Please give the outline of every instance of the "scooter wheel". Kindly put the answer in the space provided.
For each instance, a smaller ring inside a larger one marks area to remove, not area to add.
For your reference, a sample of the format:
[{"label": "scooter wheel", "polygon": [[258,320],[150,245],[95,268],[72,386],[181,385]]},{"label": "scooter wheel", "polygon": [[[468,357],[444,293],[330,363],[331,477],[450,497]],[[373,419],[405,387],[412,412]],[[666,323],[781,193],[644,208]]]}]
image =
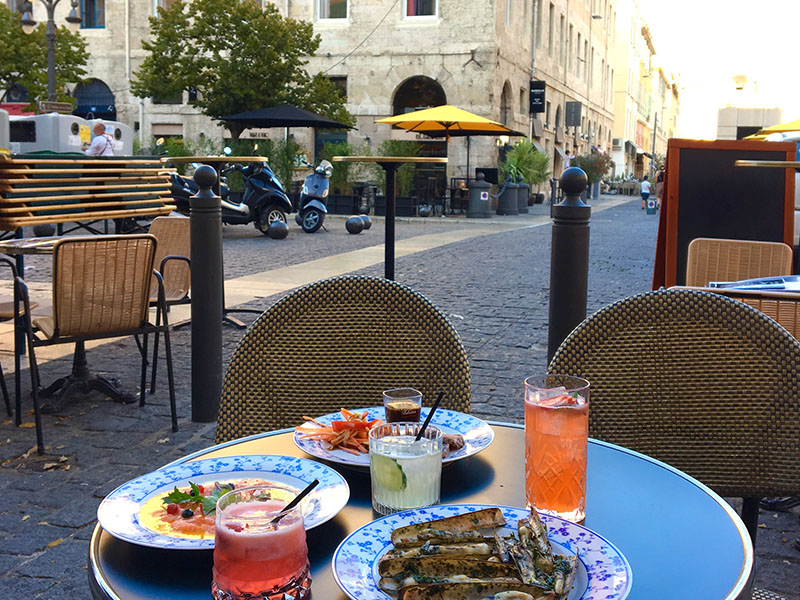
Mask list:
[{"label": "scooter wheel", "polygon": [[313,233],[319,230],[322,226],[324,219],[324,214],[316,208],[309,208],[303,213],[301,227],[307,233]]},{"label": "scooter wheel", "polygon": [[276,206],[274,205],[259,208],[256,218],[257,219],[255,225],[264,235],[268,235],[269,228],[272,223],[278,221],[286,223],[287,219],[285,213]]}]

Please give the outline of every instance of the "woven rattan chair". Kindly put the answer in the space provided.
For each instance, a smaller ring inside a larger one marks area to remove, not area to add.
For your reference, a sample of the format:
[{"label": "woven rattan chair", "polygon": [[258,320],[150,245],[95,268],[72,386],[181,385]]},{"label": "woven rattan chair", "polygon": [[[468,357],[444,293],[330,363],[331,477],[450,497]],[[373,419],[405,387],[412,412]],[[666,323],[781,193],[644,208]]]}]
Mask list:
[{"label": "woven rattan chair", "polygon": [[[19,426],[21,417],[19,408],[20,400],[20,353],[19,355],[17,328],[18,320],[15,318],[13,331],[15,363],[15,389],[17,424]],[[20,303],[17,293],[17,285],[13,283],[14,297],[7,315],[0,309],[0,319],[12,319],[16,313],[18,316]],[[11,404],[2,367],[0,364],[0,385],[6,409],[7,415],[12,416]],[[14,262],[9,258],[0,256],[0,263],[4,264],[9,267],[12,278],[12,283],[16,281],[17,272]],[[15,307],[17,307],[17,311],[15,312]]]},{"label": "woven rattan chair", "polygon": [[[168,312],[171,305],[191,303],[189,292],[191,283],[190,258],[190,219],[186,217],[156,217],[150,226],[149,233],[156,237],[157,245],[154,264],[161,274],[163,279],[166,307]],[[159,335],[156,331],[154,338],[150,393],[154,394],[156,386]],[[150,305],[155,307],[158,302],[158,283],[154,275],[151,284]],[[156,326],[160,325],[158,313],[156,319]]]},{"label": "woven rattan chair", "polygon": [[702,291],[670,289],[633,296],[603,308],[580,324],[558,348],[549,366],[549,372],[582,376],[591,383],[590,436],[644,453],[687,472],[724,497],[744,497],[742,517],[755,544],[759,498],[792,496],[800,490],[800,343],[782,327],[758,311],[738,301]]},{"label": "woven rattan chair", "polygon": [[704,287],[713,281],[738,281],[744,279],[792,274],[792,248],[785,243],[705,238],[696,238],[690,242],[688,249],[686,280],[686,286]]},{"label": "woven rattan chair", "polygon": [[444,392],[443,407],[469,413],[470,403],[470,375],[468,359],[457,333],[443,313],[422,295],[394,281],[369,277],[342,277],[320,281],[295,291],[264,312],[245,334],[231,360],[225,375],[216,434],[217,443],[252,434],[301,424],[303,414],[321,415],[339,410],[380,404],[382,391],[389,388],[411,386],[421,390],[425,404],[430,405],[440,390]]},{"label": "woven rattan chair", "polygon": [[[16,277],[19,294],[25,306],[24,315],[28,345],[32,388],[39,452],[43,452],[39,397],[40,381],[35,352],[36,347],[65,343],[76,343],[75,364],[84,359],[84,343],[88,340],[143,334],[145,355],[147,348],[147,333],[164,332],[173,432],[178,430],[170,345],[161,275],[153,269],[156,241],[152,235],[127,235],[101,238],[67,238],[55,243],[53,260],[53,317],[31,319],[27,289],[22,278]],[[103,391],[114,387],[101,377],[83,379],[73,377],[60,380],[47,389],[59,389],[62,398],[73,385],[85,393],[95,389]],[[159,310],[164,325],[157,327],[149,322],[150,281],[154,272],[159,284]],[[145,403],[146,360],[142,358],[140,405]]]}]

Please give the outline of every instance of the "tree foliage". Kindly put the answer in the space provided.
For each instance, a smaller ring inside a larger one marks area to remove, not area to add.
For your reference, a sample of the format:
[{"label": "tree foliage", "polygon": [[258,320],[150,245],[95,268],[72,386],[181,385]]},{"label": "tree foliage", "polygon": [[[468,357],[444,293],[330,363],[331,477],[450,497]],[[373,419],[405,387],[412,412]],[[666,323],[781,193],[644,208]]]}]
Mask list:
[{"label": "tree foliage", "polygon": [[[8,9],[4,4],[0,4],[0,100],[10,87],[16,84],[24,86],[33,100],[46,100],[48,79],[47,68],[47,42],[45,37],[46,23],[40,22],[31,34],[25,34],[22,28],[19,14]],[[84,39],[79,32],[71,32],[66,26],[61,26],[57,28],[56,49],[56,87],[59,101],[74,101],[66,92],[66,83],[79,83],[86,75],[85,67],[89,56]]]},{"label": "tree foliage", "polygon": [[596,183],[602,180],[611,167],[613,161],[609,155],[603,152],[591,152],[590,154],[579,156],[572,160],[571,166],[579,167],[585,172],[590,183]]},{"label": "tree foliage", "polygon": [[[320,74],[311,77],[305,67],[320,45],[320,36],[314,35],[312,23],[282,17],[273,3],[265,3],[263,11],[258,0],[189,0],[177,0],[167,9],[159,9],[158,18],[150,18],[151,41],[142,43],[148,54],[137,73],[130,89],[139,97],[172,97],[186,90],[197,90],[197,98],[190,103],[211,118],[288,103],[352,125],[354,121],[345,108],[343,100],[331,80]],[[235,143],[245,128],[239,124],[226,123]]]}]

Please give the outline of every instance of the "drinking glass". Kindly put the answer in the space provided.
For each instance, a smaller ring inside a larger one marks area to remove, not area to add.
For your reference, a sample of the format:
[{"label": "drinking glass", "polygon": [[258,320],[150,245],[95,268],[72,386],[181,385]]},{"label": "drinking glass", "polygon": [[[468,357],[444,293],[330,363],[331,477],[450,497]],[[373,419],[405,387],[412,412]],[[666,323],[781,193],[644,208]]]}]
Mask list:
[{"label": "drinking glass", "polygon": [[429,506],[439,502],[440,495],[443,441],[441,430],[429,425],[424,431],[420,440],[414,440],[422,425],[413,423],[387,423],[371,428],[369,435],[370,468],[373,509],[379,513],[385,515],[407,509]]},{"label": "drinking glass", "polygon": [[309,598],[311,582],[304,524],[300,506],[290,510],[276,523],[271,522],[297,494],[297,490],[277,485],[270,485],[236,489],[225,494],[217,500],[215,542],[213,565],[212,597],[216,600],[301,600]]},{"label": "drinking glass", "polygon": [[410,388],[395,388],[382,392],[385,411],[386,422],[418,422],[420,419],[420,415],[422,400],[422,393],[416,389]]},{"label": "drinking glass", "polygon": [[561,375],[536,376],[525,379],[525,435],[526,497],[528,506],[542,512],[555,515],[580,524],[585,517],[587,447],[588,443],[589,383],[583,378]]}]

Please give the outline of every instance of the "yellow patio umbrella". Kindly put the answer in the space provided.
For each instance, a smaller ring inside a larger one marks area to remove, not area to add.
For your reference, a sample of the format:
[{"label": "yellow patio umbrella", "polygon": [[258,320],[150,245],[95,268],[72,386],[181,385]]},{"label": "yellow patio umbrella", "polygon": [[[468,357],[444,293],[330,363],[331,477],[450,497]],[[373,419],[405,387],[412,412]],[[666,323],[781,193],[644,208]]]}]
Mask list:
[{"label": "yellow patio umbrella", "polygon": [[764,139],[768,135],[772,133],[776,133],[800,131],[800,118],[792,121],[771,126],[763,128],[756,133],[746,137],[743,139],[757,140]]},{"label": "yellow patio umbrella", "polygon": [[523,134],[512,130],[502,124],[451,105],[441,105],[435,107],[380,119],[375,122],[389,124],[407,131],[424,134],[433,137],[446,137],[448,141],[451,136],[467,136],[468,145],[467,156],[467,173],[469,177],[469,136],[478,135],[494,135],[523,136]]}]

